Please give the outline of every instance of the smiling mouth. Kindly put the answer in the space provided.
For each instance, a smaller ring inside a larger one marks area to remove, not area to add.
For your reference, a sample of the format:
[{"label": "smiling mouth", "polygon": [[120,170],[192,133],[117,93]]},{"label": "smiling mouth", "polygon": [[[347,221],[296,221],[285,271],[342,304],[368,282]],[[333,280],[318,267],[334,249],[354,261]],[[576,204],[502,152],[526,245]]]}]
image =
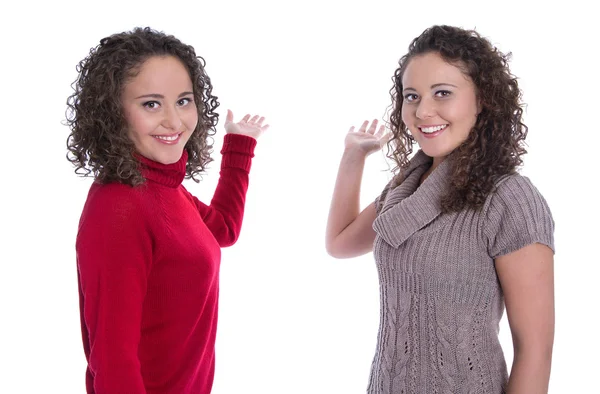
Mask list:
[{"label": "smiling mouth", "polygon": [[419,127],[419,129],[422,133],[427,134],[431,134],[442,131],[443,130],[449,125],[446,124],[444,125],[433,126],[427,127]]},{"label": "smiling mouth", "polygon": [[160,142],[168,144],[173,144],[177,143],[183,133],[177,133],[179,134],[169,135],[154,135],[152,136]]}]

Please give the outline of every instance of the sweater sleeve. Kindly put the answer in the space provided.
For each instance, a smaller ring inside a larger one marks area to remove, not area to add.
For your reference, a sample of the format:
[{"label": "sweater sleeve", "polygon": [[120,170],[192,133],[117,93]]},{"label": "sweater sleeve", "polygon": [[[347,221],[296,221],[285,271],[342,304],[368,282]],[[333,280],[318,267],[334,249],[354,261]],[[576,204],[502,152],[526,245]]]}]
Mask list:
[{"label": "sweater sleeve", "polygon": [[539,243],[549,246],[554,252],[554,222],[550,210],[546,201],[528,178],[518,175],[513,175],[502,180],[490,197],[489,204],[486,211],[486,218],[484,224],[484,233],[490,257],[495,258],[508,254],[533,243]]},{"label": "sweater sleeve", "polygon": [[195,197],[191,196],[202,218],[221,247],[232,246],[237,240],[240,233],[243,219],[246,193],[248,188],[250,168],[256,142],[254,138],[242,135],[226,134],[221,152],[223,156],[221,164],[220,178],[214,195],[209,206],[205,205]]},{"label": "sweater sleeve", "polygon": [[112,185],[100,186],[94,185],[97,189],[95,193],[90,193],[81,220],[76,246],[84,343],[88,362],[88,385],[93,384],[95,394],[127,393],[131,394],[146,393],[142,377],[138,351],[141,333],[142,306],[147,286],[146,278],[151,265],[152,241],[138,202],[132,195],[131,188],[123,185]]}]

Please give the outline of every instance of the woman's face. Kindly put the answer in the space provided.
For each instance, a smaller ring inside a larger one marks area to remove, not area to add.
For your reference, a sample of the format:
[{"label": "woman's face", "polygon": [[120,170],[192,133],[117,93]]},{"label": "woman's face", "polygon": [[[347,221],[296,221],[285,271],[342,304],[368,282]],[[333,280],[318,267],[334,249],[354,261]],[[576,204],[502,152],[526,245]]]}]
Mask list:
[{"label": "woman's face", "polygon": [[122,101],[130,139],[134,142],[137,152],[148,159],[164,164],[171,164],[176,162],[181,158],[185,145],[198,124],[197,108],[194,102],[193,87],[190,77],[185,67],[180,60],[172,56],[154,56],[145,61],[141,66],[137,75],[129,80],[124,86],[122,97]]},{"label": "woman's face", "polygon": [[413,137],[425,153],[439,163],[449,154],[466,140],[476,121],[479,110],[476,89],[471,79],[467,76],[457,67],[448,63],[437,53],[429,53],[416,56],[409,61],[402,78],[403,91],[402,118]]}]

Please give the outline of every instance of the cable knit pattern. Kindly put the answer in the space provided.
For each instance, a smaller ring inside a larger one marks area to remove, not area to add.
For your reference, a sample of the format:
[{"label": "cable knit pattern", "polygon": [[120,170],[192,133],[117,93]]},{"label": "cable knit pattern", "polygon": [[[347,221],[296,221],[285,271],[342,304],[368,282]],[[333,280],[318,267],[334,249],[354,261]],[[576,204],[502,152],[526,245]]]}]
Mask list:
[{"label": "cable knit pattern", "polygon": [[547,203],[528,178],[515,174],[500,179],[480,210],[467,209],[457,213],[441,214],[440,200],[447,187],[450,173],[450,160],[443,161],[420,186],[420,178],[431,165],[431,159],[420,150],[412,160],[399,186],[390,182],[375,202],[378,215],[372,226],[377,233],[373,249],[380,282],[381,317],[376,351],[367,390],[369,394],[439,393],[443,394],[472,393],[504,393],[508,378],[507,368],[498,337],[499,323],[504,311],[504,299],[494,265],[494,259],[533,243],[541,243],[554,249],[554,223]]}]

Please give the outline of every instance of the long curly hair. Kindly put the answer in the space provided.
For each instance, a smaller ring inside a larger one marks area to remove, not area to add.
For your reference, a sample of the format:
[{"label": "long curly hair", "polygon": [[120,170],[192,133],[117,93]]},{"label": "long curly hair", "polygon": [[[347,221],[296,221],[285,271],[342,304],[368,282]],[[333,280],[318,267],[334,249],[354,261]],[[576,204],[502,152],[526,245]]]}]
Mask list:
[{"label": "long curly hair", "polygon": [[75,173],[84,176],[92,176],[100,183],[118,182],[134,186],[144,183],[135,154],[135,146],[128,136],[121,97],[124,84],[138,73],[142,64],[152,56],[174,56],[181,61],[189,73],[193,86],[193,93],[199,121],[185,147],[188,153],[186,168],[186,177],[198,182],[197,176],[205,170],[211,160],[212,140],[218,120],[218,115],[215,111],[219,104],[216,96],[212,96],[212,84],[204,68],[206,63],[202,57],[196,55],[194,48],[173,37],[149,28],[138,28],[128,32],[119,33],[103,38],[77,66],[78,77],[72,85],[74,92],[67,100],[66,123],[71,131],[67,141],[67,158],[75,167]]},{"label": "long curly hair", "polygon": [[388,144],[388,157],[395,162],[396,181],[400,180],[403,170],[407,168],[415,142],[402,119],[403,93],[402,77],[411,59],[417,56],[429,53],[437,53],[448,63],[456,66],[471,79],[476,88],[476,93],[481,110],[474,125],[465,142],[455,149],[449,157],[452,167],[449,191],[442,197],[442,212],[456,212],[466,208],[481,208],[497,180],[505,175],[515,173],[522,164],[521,156],[526,153],[524,142],[529,128],[522,122],[523,110],[521,100],[522,95],[515,76],[510,73],[508,62],[511,54],[504,54],[474,30],[466,30],[455,27],[442,25],[428,28],[410,44],[408,53],[402,57],[392,79],[395,84],[390,91],[392,102],[389,124],[393,137]]}]

